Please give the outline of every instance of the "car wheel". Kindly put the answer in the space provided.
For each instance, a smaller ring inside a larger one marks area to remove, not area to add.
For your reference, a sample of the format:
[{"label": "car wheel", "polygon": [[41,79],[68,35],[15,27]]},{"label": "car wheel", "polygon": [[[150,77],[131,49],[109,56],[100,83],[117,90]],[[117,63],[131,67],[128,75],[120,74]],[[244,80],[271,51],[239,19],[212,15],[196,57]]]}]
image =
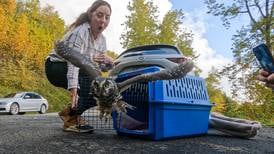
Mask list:
[{"label": "car wheel", "polygon": [[15,115],[19,113],[19,105],[16,103],[12,103],[10,107],[10,112],[8,112],[12,115]]},{"label": "car wheel", "polygon": [[46,113],[46,105],[42,104],[44,105],[41,105],[39,113],[42,114]]}]

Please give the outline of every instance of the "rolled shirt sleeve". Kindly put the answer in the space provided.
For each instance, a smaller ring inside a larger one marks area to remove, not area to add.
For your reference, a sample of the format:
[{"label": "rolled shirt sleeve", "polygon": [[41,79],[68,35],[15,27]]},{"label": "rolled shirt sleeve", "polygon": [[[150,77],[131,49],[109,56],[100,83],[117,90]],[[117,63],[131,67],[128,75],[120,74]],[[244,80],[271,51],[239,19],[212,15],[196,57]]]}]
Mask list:
[{"label": "rolled shirt sleeve", "polygon": [[[77,27],[71,31],[66,34],[62,40],[67,42],[69,47],[76,49],[76,51],[78,51],[82,54],[86,56],[92,61],[92,55],[97,52],[104,52],[107,50],[105,37],[102,34],[95,42],[90,34],[90,27],[88,23],[86,23],[82,25]],[[78,81],[79,72],[79,68],[73,65],[69,62],[67,62],[68,66],[67,78],[68,82],[68,89],[75,88],[79,88]]]},{"label": "rolled shirt sleeve", "polygon": [[[83,53],[83,49],[84,41],[81,35],[81,34],[80,30],[76,29],[75,30],[71,32],[67,37],[66,35],[64,40],[68,43],[69,47],[76,49],[76,51],[80,51],[80,53]],[[68,81],[68,89],[77,88],[78,88],[78,84],[79,68],[73,65],[69,62],[67,63],[68,65],[67,79]]]},{"label": "rolled shirt sleeve", "polygon": [[70,63],[68,63],[68,70],[67,75],[68,85],[68,89],[77,88],[78,86],[78,79],[79,69],[80,68],[76,67]]}]

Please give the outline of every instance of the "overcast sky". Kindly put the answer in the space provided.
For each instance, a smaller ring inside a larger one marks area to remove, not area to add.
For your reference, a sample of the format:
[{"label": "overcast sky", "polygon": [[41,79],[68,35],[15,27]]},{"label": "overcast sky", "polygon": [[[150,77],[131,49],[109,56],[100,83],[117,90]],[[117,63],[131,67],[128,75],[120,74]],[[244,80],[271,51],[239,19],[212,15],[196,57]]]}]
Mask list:
[{"label": "overcast sky", "polygon": [[[203,0],[197,0],[193,1],[187,0],[153,0],[153,3],[158,6],[159,14],[159,20],[162,20],[163,16],[170,10],[175,8],[178,9],[182,9],[185,15],[182,28],[184,28],[190,31],[194,34],[194,40],[192,46],[196,52],[200,55],[196,63],[203,71],[201,75],[202,77],[206,77],[212,66],[216,67],[220,67],[226,65],[232,61],[232,55],[230,50],[232,30],[226,30],[221,24],[220,19],[211,16],[206,13],[206,7],[203,3]],[[106,0],[111,4],[112,8],[112,12],[110,24],[107,28],[104,33],[107,39],[108,49],[120,53],[124,50],[120,43],[120,38],[122,31],[123,33],[124,28],[121,24],[126,20],[125,16],[130,14],[127,7],[129,0]],[[79,15],[81,13],[87,10],[94,0],[65,0],[67,1],[59,0],[40,0],[43,7],[47,4],[52,5],[64,20],[65,20],[66,24],[71,24]],[[223,82],[223,87],[227,87],[227,82]]]}]

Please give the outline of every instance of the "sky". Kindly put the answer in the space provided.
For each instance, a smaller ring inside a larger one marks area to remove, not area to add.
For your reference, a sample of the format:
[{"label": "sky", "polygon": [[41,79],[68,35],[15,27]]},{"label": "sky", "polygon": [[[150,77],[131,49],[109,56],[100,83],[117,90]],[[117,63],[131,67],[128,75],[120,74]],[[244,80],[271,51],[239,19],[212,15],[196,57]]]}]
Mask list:
[{"label": "sky", "polygon": [[[201,76],[206,78],[212,67],[220,68],[232,62],[231,41],[232,36],[240,26],[239,26],[242,21],[236,21],[232,25],[230,29],[226,29],[223,25],[219,17],[215,17],[206,13],[207,11],[206,5],[202,2],[205,0],[153,0],[153,3],[158,7],[159,13],[159,20],[161,21],[164,15],[171,9],[182,9],[184,16],[182,27],[180,27],[190,31],[193,35],[193,42],[192,46],[194,50],[199,56],[196,62],[198,66],[202,71]],[[124,29],[125,28],[121,25],[126,20],[125,16],[130,14],[127,8],[127,6],[130,0],[106,0],[112,5],[112,13],[110,23],[104,33],[107,39],[107,45],[109,50],[114,51],[118,54],[125,50],[122,47],[120,43],[120,36]],[[79,15],[81,13],[87,10],[94,0],[66,0],[65,2],[62,0],[40,0],[42,7],[47,4],[52,5],[59,14],[65,21],[67,25],[71,24]],[[228,86],[229,87],[228,82],[224,80],[220,88],[229,94]]]}]

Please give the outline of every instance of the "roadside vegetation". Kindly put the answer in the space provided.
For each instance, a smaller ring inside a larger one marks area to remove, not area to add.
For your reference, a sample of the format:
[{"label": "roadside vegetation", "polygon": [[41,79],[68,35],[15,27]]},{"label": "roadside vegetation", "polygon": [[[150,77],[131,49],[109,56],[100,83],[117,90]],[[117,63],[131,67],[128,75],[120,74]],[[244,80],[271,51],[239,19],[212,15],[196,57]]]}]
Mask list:
[{"label": "roadside vegetation", "polygon": [[[68,93],[64,90],[53,86],[46,80],[44,69],[44,60],[53,47],[54,42],[62,37],[65,31],[67,26],[52,6],[40,7],[39,0],[31,0],[27,1],[19,0],[0,1],[0,97],[12,92],[25,91],[34,91],[39,93],[47,99],[50,105],[49,112],[55,112],[60,110],[69,100]],[[265,124],[274,124],[274,93],[253,79],[259,68],[250,67],[254,61],[254,57],[251,53],[251,49],[260,42],[266,42],[273,52],[273,32],[271,35],[271,29],[273,29],[273,2],[260,0],[264,4],[268,3],[269,10],[262,15],[257,15],[254,22],[251,17],[251,22],[241,29],[233,36],[234,43],[232,47],[235,60],[233,64],[225,69],[229,71],[212,69],[212,73],[206,79],[210,100],[216,104],[213,110],[228,116],[257,120]],[[192,33],[179,28],[183,25],[184,14],[182,10],[170,10],[160,22],[157,17],[158,9],[152,1],[136,0],[128,4],[128,9],[130,12],[124,25],[125,29],[121,36],[121,43],[124,49],[140,45],[151,44],[168,44],[177,46],[187,57],[197,57],[191,46],[193,37]],[[236,18],[245,8],[245,1],[248,7],[254,6],[245,0],[236,2],[231,6],[218,5],[216,1],[209,0],[204,3],[208,5],[209,12],[216,16],[221,16],[224,21],[224,24],[228,29],[231,17]],[[218,88],[222,76],[227,76],[233,84],[232,90],[234,95],[230,97]],[[239,89],[243,90],[249,101],[239,102],[236,100]],[[109,51],[109,55],[116,57],[115,51]],[[199,75],[200,69],[196,66],[195,71],[196,75]],[[244,76],[237,75],[237,73],[244,74]],[[242,73],[243,71],[249,73]]]}]

